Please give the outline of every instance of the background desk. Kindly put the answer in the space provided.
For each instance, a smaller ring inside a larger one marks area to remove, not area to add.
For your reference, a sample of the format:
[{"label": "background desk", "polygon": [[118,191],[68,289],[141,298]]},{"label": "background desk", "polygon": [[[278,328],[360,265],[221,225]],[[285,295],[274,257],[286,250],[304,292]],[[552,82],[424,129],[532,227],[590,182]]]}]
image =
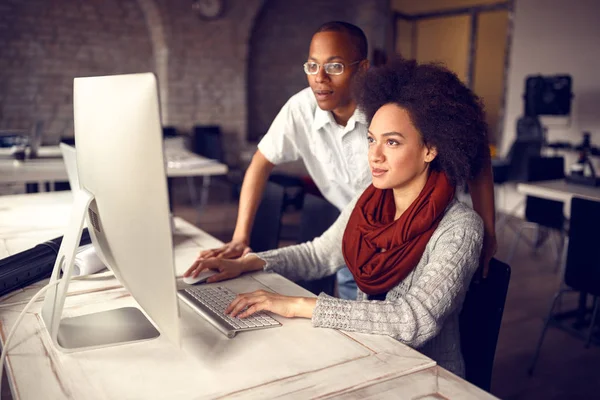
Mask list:
[{"label": "background desk", "polygon": [[[228,339],[204,320],[193,313],[186,306],[181,305],[182,351],[176,348],[162,336],[150,341],[70,354],[64,354],[54,348],[41,324],[39,301],[25,317],[16,334],[7,360],[12,392],[16,398],[30,399],[79,398],[83,399],[128,398],[213,398],[223,396],[230,398],[270,398],[281,396],[288,398],[413,398],[422,397],[440,398],[484,399],[493,397],[437,366],[434,361],[389,337],[313,328],[310,320],[275,317],[284,325],[279,328],[241,333],[233,339]],[[69,209],[70,193],[64,192],[0,197],[0,254],[11,254],[27,245],[35,245],[45,234],[47,239],[55,236],[65,224]],[[92,281],[72,281],[63,316],[72,316],[123,306],[137,306],[136,302],[114,278]],[[175,251],[177,275],[181,274],[200,247],[212,247],[219,241],[181,220],[176,220]],[[238,292],[264,288],[285,294],[310,296],[308,292],[277,274],[258,272],[219,284]],[[0,336],[4,339],[25,303],[44,283],[39,283],[5,296],[0,302]]]},{"label": "background desk", "polygon": [[565,202],[569,202],[574,197],[579,197],[590,200],[596,201],[600,201],[600,187],[594,187],[569,183],[564,180],[554,180],[548,181],[520,183],[516,186],[518,191],[524,194]]},{"label": "background desk", "polygon": [[564,202],[564,210],[565,216],[570,217],[570,202],[573,197],[578,197],[594,201],[600,201],[600,187],[594,187],[569,183],[564,180],[554,180],[548,181],[521,183],[517,184],[517,191],[523,194],[558,201]]},{"label": "background desk", "polygon": [[[48,146],[40,149],[39,155],[43,158],[20,161],[13,159],[8,149],[0,149],[0,184],[9,183],[48,182],[67,181],[66,168],[62,159],[58,146]],[[204,176],[223,175],[228,173],[227,165],[198,155],[183,149],[180,141],[165,140],[165,157],[167,161],[167,177]]]}]

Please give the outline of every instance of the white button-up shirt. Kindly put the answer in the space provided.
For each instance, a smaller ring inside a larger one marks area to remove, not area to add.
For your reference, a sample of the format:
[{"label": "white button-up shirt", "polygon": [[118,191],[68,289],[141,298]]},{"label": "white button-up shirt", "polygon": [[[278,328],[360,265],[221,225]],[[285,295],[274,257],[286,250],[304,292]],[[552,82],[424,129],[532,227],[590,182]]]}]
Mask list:
[{"label": "white button-up shirt", "polygon": [[325,198],[341,210],[358,194],[362,192],[372,182],[368,160],[367,122],[364,114],[356,110],[344,127],[337,124],[331,112],[324,111],[319,108],[311,88],[306,88],[290,98],[275,118],[268,132],[259,143],[258,148],[271,163],[278,164],[302,159],[311,177]]}]

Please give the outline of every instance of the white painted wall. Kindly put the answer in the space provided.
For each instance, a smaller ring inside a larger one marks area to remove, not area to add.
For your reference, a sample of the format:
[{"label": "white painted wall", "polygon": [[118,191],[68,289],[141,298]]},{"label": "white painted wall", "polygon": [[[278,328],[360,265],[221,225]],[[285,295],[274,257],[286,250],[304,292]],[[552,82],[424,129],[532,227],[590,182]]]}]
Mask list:
[{"label": "white painted wall", "polygon": [[[583,131],[590,131],[593,145],[600,146],[600,0],[515,0],[515,8],[512,41],[510,52],[503,133],[500,154],[506,155],[516,135],[516,121],[523,113],[523,99],[525,79],[527,75],[540,74],[544,75],[567,74],[572,75],[574,96],[570,122],[565,118],[543,118],[542,121],[548,129],[548,141],[562,140],[580,144]],[[524,197],[515,191],[514,184],[497,191],[497,208],[522,216],[523,208],[515,207]],[[573,152],[564,152],[566,167],[575,161],[577,155]],[[597,170],[600,160],[594,158]]]},{"label": "white painted wall", "polygon": [[575,96],[572,105],[572,116],[570,126],[565,126],[565,121],[547,121],[549,141],[564,140],[580,143],[582,131],[591,131],[593,144],[600,145],[600,0],[515,0],[515,18],[510,55],[505,114],[501,154],[505,155],[514,139],[517,118],[523,114],[523,100],[525,76],[535,74],[549,75],[558,74],[570,74],[573,79],[573,91]]}]

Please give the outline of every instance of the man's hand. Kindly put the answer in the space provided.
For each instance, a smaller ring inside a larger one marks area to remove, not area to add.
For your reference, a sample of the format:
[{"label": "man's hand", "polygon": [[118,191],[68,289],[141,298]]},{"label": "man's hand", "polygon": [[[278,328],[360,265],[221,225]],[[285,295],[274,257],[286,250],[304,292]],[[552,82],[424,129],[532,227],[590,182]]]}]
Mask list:
[{"label": "man's hand", "polygon": [[237,277],[247,270],[241,259],[233,260],[214,258],[210,258],[208,259],[197,259],[188,270],[184,273],[183,277],[189,277],[196,278],[202,271],[210,269],[219,272],[212,276],[207,279],[207,283],[212,283],[228,279],[232,279]]},{"label": "man's hand", "polygon": [[226,309],[224,313],[229,314],[233,317],[244,318],[263,310],[272,312],[279,315],[290,318],[295,317],[311,318],[316,304],[316,298],[293,297],[282,295],[262,290],[238,295]]},{"label": "man's hand", "polygon": [[245,272],[256,271],[261,270],[266,264],[263,260],[255,256],[250,256],[233,260],[218,258],[203,259],[199,257],[184,274],[183,277],[191,277],[195,278],[203,271],[209,269],[216,271],[218,271],[218,273],[208,278],[206,283],[211,283],[235,278]]},{"label": "man's hand", "polygon": [[235,240],[230,241],[232,242],[227,243],[221,247],[213,249],[201,251],[199,255],[198,260],[202,260],[210,258],[219,258],[232,259],[242,257],[251,252],[251,248],[243,241]]}]

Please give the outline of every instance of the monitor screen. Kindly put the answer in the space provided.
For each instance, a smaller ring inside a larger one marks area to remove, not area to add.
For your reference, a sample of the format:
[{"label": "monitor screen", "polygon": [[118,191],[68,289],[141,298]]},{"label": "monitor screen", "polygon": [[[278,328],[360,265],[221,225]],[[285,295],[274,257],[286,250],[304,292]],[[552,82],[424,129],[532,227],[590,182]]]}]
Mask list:
[{"label": "monitor screen", "polygon": [[178,345],[180,339],[172,238],[170,224],[168,193],[163,152],[163,142],[156,79],[152,73],[79,78],[74,79],[74,127],[77,146],[77,163],[80,187],[93,197],[87,211],[87,222],[92,240],[99,257],[112,271],[156,325],[161,333]]}]

